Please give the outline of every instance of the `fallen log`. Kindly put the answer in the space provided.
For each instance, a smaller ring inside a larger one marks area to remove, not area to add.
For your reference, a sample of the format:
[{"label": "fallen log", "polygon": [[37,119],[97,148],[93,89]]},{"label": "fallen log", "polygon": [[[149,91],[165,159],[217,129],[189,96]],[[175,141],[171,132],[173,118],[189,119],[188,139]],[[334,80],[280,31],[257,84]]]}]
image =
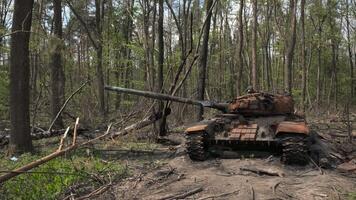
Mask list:
[{"label": "fallen log", "polygon": [[[126,127],[122,130],[118,132],[114,133],[113,133],[111,137],[114,138],[120,136],[126,135],[132,131],[138,130],[147,126],[154,123],[154,122],[158,120],[162,117],[162,113],[155,113],[145,118],[139,122]],[[170,113],[169,111],[165,113]]]},{"label": "fallen log", "polygon": [[268,169],[269,168],[265,169],[261,169],[251,166],[247,167],[240,167],[240,171],[246,171],[256,173],[260,175],[264,175],[275,176],[284,177],[284,173],[278,170]]},{"label": "fallen log", "polygon": [[[31,133],[31,139],[33,140],[37,140],[54,137],[64,134],[66,131],[66,129],[60,129],[58,130],[45,131],[41,132]],[[0,138],[0,147],[3,146],[7,145],[9,142],[10,135],[1,135]],[[77,134],[79,135],[85,132],[89,131],[89,129],[83,128],[78,128],[77,130]],[[68,130],[71,132],[72,132],[75,130],[73,129]]]},{"label": "fallen log", "polygon": [[193,195],[202,191],[203,191],[203,188],[202,187],[199,187],[195,188],[186,192],[178,194],[171,194],[160,198],[157,200],[163,200],[180,199],[184,199],[189,196]]},{"label": "fallen log", "polygon": [[[30,170],[55,158],[63,155],[73,150],[91,143],[104,138],[111,135],[110,134],[111,124],[110,124],[105,134],[99,136],[93,139],[87,141],[80,144],[76,144],[74,143],[70,146],[66,148],[62,149],[61,145],[60,148],[56,151],[38,160],[32,162],[26,165],[11,171],[12,172],[0,176],[0,184],[16,176],[25,172],[26,171]],[[137,128],[142,128],[149,125],[153,123],[157,120],[160,119],[161,114],[156,114],[149,117],[148,117],[143,120],[125,128],[123,131],[120,131],[114,134],[115,137],[123,135],[128,133],[131,131],[139,129]]]}]

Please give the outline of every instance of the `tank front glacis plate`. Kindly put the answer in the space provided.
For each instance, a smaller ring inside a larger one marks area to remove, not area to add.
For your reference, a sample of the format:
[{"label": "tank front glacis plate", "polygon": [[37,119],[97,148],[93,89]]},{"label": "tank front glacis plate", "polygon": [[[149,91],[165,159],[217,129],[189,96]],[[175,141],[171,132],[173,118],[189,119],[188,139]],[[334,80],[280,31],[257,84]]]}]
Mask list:
[{"label": "tank front glacis plate", "polygon": [[255,140],[256,138],[257,128],[257,124],[248,124],[244,125],[243,124],[239,125],[235,128],[232,129],[229,134],[229,139],[234,140],[243,140],[241,141],[247,140],[247,141],[251,140]]}]

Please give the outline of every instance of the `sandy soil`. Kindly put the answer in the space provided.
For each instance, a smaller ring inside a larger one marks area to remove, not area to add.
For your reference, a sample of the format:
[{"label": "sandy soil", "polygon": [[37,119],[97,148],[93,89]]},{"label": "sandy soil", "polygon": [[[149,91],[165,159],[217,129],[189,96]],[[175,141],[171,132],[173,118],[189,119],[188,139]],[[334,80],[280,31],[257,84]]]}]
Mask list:
[{"label": "sandy soil", "polygon": [[[182,194],[201,187],[202,191],[184,198],[187,199],[303,199],[307,200],[314,199],[345,199],[348,193],[356,190],[356,179],[351,177],[345,176],[334,170],[320,170],[311,166],[301,167],[296,167],[284,166],[279,162],[279,158],[257,159],[212,159],[202,162],[192,162],[186,155],[182,155],[169,160],[161,167],[147,171],[138,171],[135,176],[124,180],[118,184],[114,186],[104,194],[98,197],[98,199],[166,199],[170,199],[169,196]],[[270,172],[276,172],[280,176],[261,175],[254,173],[240,170],[240,168],[254,168],[267,170]]]}]

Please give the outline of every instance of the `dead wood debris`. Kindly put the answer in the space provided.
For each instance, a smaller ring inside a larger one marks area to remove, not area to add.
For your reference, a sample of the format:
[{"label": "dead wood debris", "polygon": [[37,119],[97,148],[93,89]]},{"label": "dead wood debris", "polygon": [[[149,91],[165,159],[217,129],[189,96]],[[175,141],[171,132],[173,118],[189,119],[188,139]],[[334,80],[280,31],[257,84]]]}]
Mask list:
[{"label": "dead wood debris", "polygon": [[213,199],[223,197],[234,194],[239,193],[240,190],[235,190],[235,191],[224,193],[217,195],[213,195],[200,198],[197,200],[200,200]]},{"label": "dead wood debris", "polygon": [[18,175],[23,173],[23,171],[27,171],[32,169],[55,158],[65,154],[81,146],[87,145],[108,135],[111,127],[111,125],[109,125],[107,130],[105,134],[99,136],[91,140],[84,142],[80,144],[73,143],[72,145],[64,149],[60,149],[63,147],[59,146],[60,147],[56,151],[48,155],[19,168],[13,170],[13,172],[5,174],[1,176],[0,177],[0,183],[4,182]]},{"label": "dead wood debris", "polygon": [[[42,158],[32,162],[26,165],[16,169],[9,173],[0,176],[0,183],[2,183],[24,172],[32,169],[55,158],[63,155],[79,147],[85,146],[99,140],[104,138],[110,135],[111,123],[108,127],[107,131],[103,134],[95,138],[79,144],[76,143],[77,132],[76,128],[78,128],[79,118],[76,121],[76,125],[74,130],[73,137],[72,145],[64,149],[62,149],[61,143],[59,146],[58,150]],[[127,127],[123,130],[115,133],[112,137],[116,137],[127,134],[131,131],[139,129],[149,125],[153,123],[157,120],[160,119],[161,115],[157,114],[155,114],[148,117],[143,120],[136,123]]]},{"label": "dead wood debris", "polygon": [[260,175],[264,175],[275,176],[284,177],[285,175],[284,173],[280,171],[276,171],[269,169],[261,169],[251,166],[247,166],[245,167],[240,167],[241,172],[242,171],[246,171],[256,173]]},{"label": "dead wood debris", "polygon": [[189,196],[193,195],[202,191],[203,191],[203,188],[202,187],[198,187],[187,191],[183,193],[176,194],[172,194],[156,199],[159,200],[166,200],[179,199],[183,199]]}]

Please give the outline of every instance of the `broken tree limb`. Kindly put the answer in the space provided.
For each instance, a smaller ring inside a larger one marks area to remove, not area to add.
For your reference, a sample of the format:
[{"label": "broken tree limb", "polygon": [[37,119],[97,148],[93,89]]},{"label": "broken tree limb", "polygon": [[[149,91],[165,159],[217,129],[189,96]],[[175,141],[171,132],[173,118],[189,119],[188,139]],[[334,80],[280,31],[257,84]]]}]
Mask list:
[{"label": "broken tree limb", "polygon": [[[40,159],[21,167],[14,170],[10,173],[8,173],[2,176],[0,176],[0,183],[2,183],[24,172],[32,169],[57,157],[61,156],[79,147],[80,147],[84,146],[93,142],[104,138],[110,135],[109,133],[111,126],[111,124],[110,124],[105,134],[101,135],[97,137],[87,141],[80,144],[76,144],[68,147],[62,150],[54,152]],[[119,136],[124,135],[130,132],[130,131],[139,129],[149,125],[153,123],[161,117],[161,114],[154,114],[137,123],[127,127],[122,131],[116,133],[111,137],[115,137]]]},{"label": "broken tree limb", "polygon": [[72,145],[73,147],[76,143],[77,139],[77,130],[79,123],[79,118],[76,119],[74,130],[73,133],[73,135]]},{"label": "broken tree limb", "polygon": [[151,115],[136,123],[126,127],[122,130],[118,132],[112,134],[112,138],[114,138],[120,136],[127,135],[129,132],[140,129],[154,123],[154,122],[158,120],[162,117],[162,113],[156,113]]},{"label": "broken tree limb", "polygon": [[90,82],[91,82],[91,80],[87,80],[87,81],[83,83],[80,87],[71,94],[66,100],[59,111],[56,116],[53,120],[48,129],[48,132],[52,132],[51,131],[53,127],[55,122],[61,114],[69,102],[75,95],[76,94],[82,90],[82,88]]},{"label": "broken tree limb", "polygon": [[247,166],[249,167],[240,167],[241,172],[242,171],[246,171],[256,173],[260,175],[266,175],[275,176],[284,177],[284,173],[280,171],[271,169],[261,169],[251,166]]},{"label": "broken tree limb", "polygon": [[[54,137],[61,135],[66,132],[66,129],[61,129],[57,130],[52,130],[51,132],[45,131],[41,132],[31,133],[31,139],[34,140],[38,140],[47,138]],[[7,145],[9,142],[10,135],[8,134],[4,135],[1,135],[0,138],[0,147]],[[81,133],[89,131],[88,129],[84,128],[78,128],[77,131],[77,135],[81,134]],[[73,131],[74,129],[70,129],[69,132],[74,132]],[[69,133],[71,134],[73,133]]]},{"label": "broken tree limb", "polygon": [[38,160],[32,162],[26,165],[21,167],[14,170],[13,171],[13,172],[0,176],[0,183],[2,183],[18,175],[24,173],[22,172],[30,170],[32,169],[55,158],[63,155],[81,146],[83,146],[93,142],[109,135],[109,132],[111,128],[111,124],[110,124],[107,129],[106,133],[93,139],[82,143],[78,145],[79,144],[72,145],[62,150],[56,151]]},{"label": "broken tree limb", "polygon": [[235,190],[235,191],[224,193],[217,195],[213,195],[200,198],[198,200],[214,199],[223,197],[237,193],[239,193],[240,190]]},{"label": "broken tree limb", "polygon": [[193,195],[202,191],[203,191],[203,188],[202,187],[199,187],[195,188],[186,192],[179,194],[171,194],[158,199],[159,200],[163,200],[180,199],[184,199],[189,196]]},{"label": "broken tree limb", "polygon": [[60,141],[60,144],[57,151],[58,151],[62,150],[62,146],[63,148],[65,138],[66,138],[70,128],[69,126],[66,131]]}]

